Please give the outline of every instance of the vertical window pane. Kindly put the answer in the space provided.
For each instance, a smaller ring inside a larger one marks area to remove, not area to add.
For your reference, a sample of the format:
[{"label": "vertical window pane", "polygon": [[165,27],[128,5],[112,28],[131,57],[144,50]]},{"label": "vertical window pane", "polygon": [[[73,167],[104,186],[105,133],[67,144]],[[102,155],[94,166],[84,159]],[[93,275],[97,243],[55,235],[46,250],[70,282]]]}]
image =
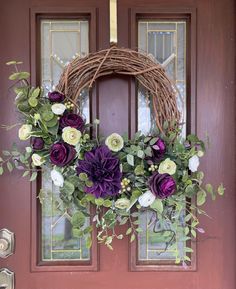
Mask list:
[{"label": "vertical window pane", "polygon": [[[168,76],[175,82],[181,96],[178,99],[178,107],[182,114],[182,120],[185,124],[186,118],[186,22],[164,22],[158,21],[154,22],[148,21],[140,21],[138,24],[138,44],[139,50],[149,54],[153,59],[164,67]],[[147,134],[153,132],[155,128],[155,121],[152,116],[153,114],[152,104],[150,100],[150,97],[144,89],[140,88],[138,90],[138,129]],[[183,135],[185,135],[186,128],[184,124],[183,129]]]},{"label": "vertical window pane", "polygon": [[[50,169],[49,167],[42,173],[42,185],[41,196],[42,207],[41,212],[42,218],[41,222],[42,226],[42,261],[86,260],[90,260],[90,252],[86,247],[84,238],[73,238],[72,226],[70,220],[76,208],[72,205],[64,206],[61,200],[59,189],[53,185],[50,176]],[[45,94],[54,89],[58,82],[61,74],[66,65],[77,56],[83,57],[87,55],[89,51],[89,26],[88,21],[57,20],[55,21],[45,20],[41,22],[41,84],[44,88]],[[84,91],[81,96],[79,105],[82,113],[89,123],[89,96],[87,91]]]},{"label": "vertical window pane", "polygon": [[[173,21],[140,21],[138,24],[138,44],[139,50],[150,55],[153,60],[161,64],[165,69],[167,74],[175,83],[180,93],[178,100],[178,107],[182,115],[182,120],[185,124],[186,118],[186,22],[181,21],[177,22]],[[179,250],[183,252],[184,242],[181,241],[181,237],[185,228],[184,216],[186,211],[184,208],[180,217],[181,223],[179,230],[179,236],[173,236],[170,224],[164,220],[156,220],[151,211],[142,213],[140,217],[140,222],[143,232],[139,234],[138,249],[138,259],[141,261],[174,262],[176,255],[175,244],[177,244]],[[138,86],[138,130],[140,130],[145,134],[154,133],[156,127],[151,97],[142,86]],[[186,125],[183,126],[182,134],[185,135]]]}]

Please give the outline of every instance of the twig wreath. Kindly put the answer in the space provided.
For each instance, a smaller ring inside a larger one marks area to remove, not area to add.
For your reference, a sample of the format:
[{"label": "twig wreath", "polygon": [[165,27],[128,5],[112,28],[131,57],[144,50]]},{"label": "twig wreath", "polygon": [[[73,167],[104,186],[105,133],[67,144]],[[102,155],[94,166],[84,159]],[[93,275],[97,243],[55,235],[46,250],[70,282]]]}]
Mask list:
[{"label": "twig wreath", "polygon": [[[204,173],[198,170],[200,157],[204,156],[205,144],[195,135],[189,135],[185,140],[181,137],[179,125],[180,115],[177,106],[177,89],[167,76],[163,67],[146,55],[133,50],[113,47],[93,53],[86,57],[73,60],[65,69],[55,90],[45,96],[42,87],[33,87],[28,83],[29,72],[19,71],[20,62],[13,61],[6,63],[17,69],[8,79],[15,81],[14,88],[16,95],[15,104],[21,115],[20,122],[19,139],[23,141],[31,140],[23,150],[19,150],[14,143],[12,150],[5,150],[0,161],[0,173],[3,174],[6,166],[10,172],[15,168],[24,171],[23,176],[30,176],[30,181],[34,181],[38,173],[46,168],[51,170],[50,176],[54,185],[60,188],[60,196],[65,208],[73,203],[78,209],[71,219],[74,238],[86,237],[86,245],[90,248],[92,241],[91,235],[93,224],[87,225],[86,218],[90,217],[92,222],[96,224],[98,241],[112,249],[113,238],[123,239],[124,235],[115,233],[117,226],[128,225],[125,235],[129,235],[131,242],[142,235],[142,229],[140,225],[140,215],[148,211],[152,213],[151,221],[154,234],[161,235],[165,245],[162,253],[171,248],[178,263],[186,266],[190,260],[189,255],[192,251],[187,241],[196,237],[196,232],[204,233],[204,229],[199,226],[198,214],[206,214],[200,207],[206,202],[208,193],[214,201],[217,194],[223,195],[224,189],[222,183],[215,192],[211,184],[203,185]],[[111,74],[132,75],[147,91],[153,104],[156,126],[156,134],[143,136],[139,131],[130,140],[126,133],[122,136],[114,132],[105,138],[98,135],[99,120],[94,120],[93,124],[88,124],[79,111],[79,97],[83,89],[92,87],[97,78]],[[96,209],[94,215],[88,209],[92,204]],[[95,136],[90,135],[90,127],[94,127]],[[4,126],[8,129],[15,126]],[[39,197],[45,193],[41,191]]]}]

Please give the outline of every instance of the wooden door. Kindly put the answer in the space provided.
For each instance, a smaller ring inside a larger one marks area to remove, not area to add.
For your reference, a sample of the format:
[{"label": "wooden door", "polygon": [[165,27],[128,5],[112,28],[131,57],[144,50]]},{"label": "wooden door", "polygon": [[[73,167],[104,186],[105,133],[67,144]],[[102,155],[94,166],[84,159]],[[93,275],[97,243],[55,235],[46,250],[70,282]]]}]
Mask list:
[{"label": "wooden door", "polygon": [[[202,225],[207,233],[198,237],[195,244],[196,254],[191,257],[191,265],[186,270],[170,261],[166,263],[161,259],[149,257],[143,263],[137,244],[131,246],[127,239],[114,242],[114,252],[94,243],[91,251],[78,260],[71,255],[54,255],[50,252],[50,258],[42,255],[42,229],[47,229],[50,224],[43,225],[41,208],[36,196],[41,184],[40,180],[32,186],[17,173],[4,175],[0,179],[1,184],[0,199],[0,228],[7,228],[15,233],[16,244],[14,254],[6,259],[0,259],[0,268],[7,268],[15,273],[16,289],[101,289],[145,289],[168,289],[172,288],[191,289],[236,289],[235,272],[235,239],[236,235],[235,216],[235,97],[234,92],[235,84],[234,71],[235,43],[234,0],[196,0],[165,0],[118,0],[118,46],[147,49],[147,44],[141,41],[142,37],[148,40],[149,32],[153,30],[154,34],[150,36],[150,53],[155,54],[153,38],[163,39],[174,35],[176,41],[185,41],[182,47],[183,53],[174,65],[182,64],[183,79],[174,78],[180,81],[186,97],[185,103],[187,131],[197,132],[202,139],[208,134],[210,141],[210,149],[205,156],[202,166],[206,173],[206,179],[215,184],[220,181],[224,182],[226,189],[226,196],[214,204],[210,203],[205,207],[212,219],[202,218]],[[0,112],[0,124],[9,124],[17,122],[18,117],[13,106],[13,94],[9,88],[8,76],[10,72],[5,63],[10,60],[23,60],[25,70],[31,71],[31,80],[33,84],[43,82],[43,65],[44,49],[49,41],[46,35],[44,39],[42,25],[56,25],[47,29],[61,31],[71,24],[65,21],[70,21],[77,25],[87,23],[87,33],[73,26],[66,30],[79,30],[83,35],[84,53],[109,47],[109,1],[83,0],[76,1],[68,0],[13,0],[1,2],[0,29],[1,33],[0,50],[0,95],[1,99]],[[122,132],[127,131],[131,135],[140,127],[145,130],[140,113],[139,95],[135,82],[129,78],[112,76],[98,81],[87,101],[87,112],[91,119],[100,118],[101,124],[101,132],[105,135],[113,131]],[[17,138],[17,129],[10,131],[1,131],[1,149],[9,147]],[[73,39],[55,36],[54,48],[61,43]],[[177,36],[174,28],[162,26],[169,24],[186,29]],[[169,52],[162,47],[163,56],[161,62],[166,60]],[[59,64],[64,60],[57,55],[52,55]],[[69,225],[64,222],[64,230]],[[159,54],[153,57],[161,58]]]}]

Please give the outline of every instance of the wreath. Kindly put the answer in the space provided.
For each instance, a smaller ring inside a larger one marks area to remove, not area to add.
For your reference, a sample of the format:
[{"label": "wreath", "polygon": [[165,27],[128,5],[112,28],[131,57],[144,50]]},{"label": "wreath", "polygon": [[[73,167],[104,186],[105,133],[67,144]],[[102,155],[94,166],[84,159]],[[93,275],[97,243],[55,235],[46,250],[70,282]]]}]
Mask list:
[{"label": "wreath", "polygon": [[[94,224],[87,225],[86,218],[90,217],[97,228],[97,240],[112,249],[113,238],[121,239],[128,234],[132,243],[142,231],[140,224],[140,215],[146,211],[152,211],[153,231],[162,234],[166,245],[164,251],[171,247],[175,253],[176,263],[182,263],[185,267],[190,260],[188,254],[193,250],[187,246],[187,241],[196,237],[196,232],[204,233],[204,229],[200,227],[197,214],[206,214],[200,207],[206,202],[208,193],[214,201],[217,194],[223,195],[225,189],[221,183],[215,191],[211,184],[203,185],[204,173],[198,170],[200,158],[205,154],[205,143],[196,136],[192,134],[183,139],[180,133],[180,114],[177,107],[177,98],[178,92],[173,82],[166,76],[164,68],[146,55],[130,49],[122,49],[114,46],[106,50],[99,51],[82,58],[76,58],[65,69],[55,90],[45,95],[41,87],[32,87],[29,83],[29,73],[19,70],[21,62],[12,61],[7,63],[17,70],[8,78],[14,82],[15,104],[21,116],[18,136],[21,141],[29,141],[22,151],[14,144],[12,149],[3,151],[3,156],[0,160],[0,175],[4,172],[6,166],[10,173],[13,169],[24,170],[23,177],[29,176],[31,181],[35,180],[39,172],[49,167],[52,181],[60,190],[60,197],[65,207],[73,203],[77,209],[71,220],[74,237],[85,237],[87,246],[90,247],[92,242],[91,234]],[[88,124],[81,113],[80,106],[80,96],[83,89],[92,87],[96,79],[109,74],[131,75],[145,88],[153,104],[156,132],[152,135],[143,135],[138,131],[130,140],[126,134],[121,136],[115,132],[105,138],[98,135],[99,120],[95,120],[92,124]],[[124,234],[116,234],[116,228],[125,224],[129,227]],[[180,235],[184,245],[180,252],[178,241]],[[96,208],[93,213],[88,210],[92,206]],[[16,126],[4,126],[8,129]],[[41,190],[39,197],[44,194]]]}]

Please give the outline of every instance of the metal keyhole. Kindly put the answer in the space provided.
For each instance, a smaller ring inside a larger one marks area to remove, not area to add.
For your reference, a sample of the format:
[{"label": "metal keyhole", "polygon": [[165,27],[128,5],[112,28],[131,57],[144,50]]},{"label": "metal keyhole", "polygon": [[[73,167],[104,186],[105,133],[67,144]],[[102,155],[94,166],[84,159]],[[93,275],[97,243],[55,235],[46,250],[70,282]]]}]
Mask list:
[{"label": "metal keyhole", "polygon": [[7,250],[9,246],[9,242],[5,239],[0,239],[0,251],[6,251]]}]

